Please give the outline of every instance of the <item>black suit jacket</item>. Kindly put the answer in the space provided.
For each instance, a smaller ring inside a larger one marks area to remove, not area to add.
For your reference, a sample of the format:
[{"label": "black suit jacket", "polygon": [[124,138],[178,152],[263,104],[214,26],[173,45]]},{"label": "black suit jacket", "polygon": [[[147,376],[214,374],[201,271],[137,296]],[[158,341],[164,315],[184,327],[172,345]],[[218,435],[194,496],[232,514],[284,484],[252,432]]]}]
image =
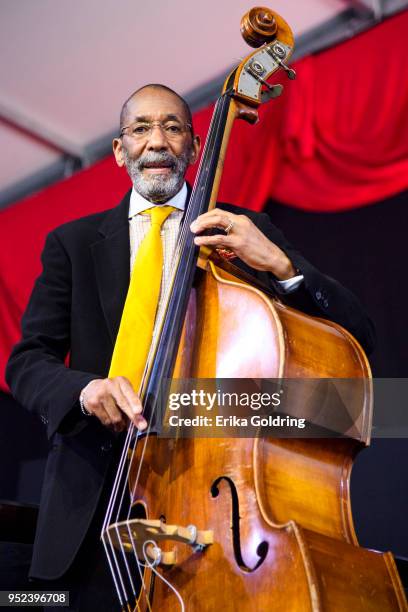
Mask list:
[{"label": "black suit jacket", "polygon": [[[30,576],[53,580],[65,573],[75,556],[94,516],[115,446],[115,435],[101,425],[97,419],[84,417],[78,407],[79,392],[91,379],[107,376],[129,282],[129,229],[128,220],[130,191],[116,208],[65,224],[48,235],[42,256],[43,270],[36,283],[22,321],[22,340],[14,348],[7,367],[6,377],[15,398],[29,410],[38,414],[46,426],[51,446],[46,468]],[[305,277],[301,287],[285,298],[288,303],[309,313],[336,321],[348,329],[369,351],[373,341],[373,328],[355,296],[335,281],[319,272],[290,245],[279,230],[271,224],[268,216],[220,204],[228,210],[247,214],[269,238],[284,250]],[[233,261],[269,285],[275,283],[271,274],[251,270],[240,261]],[[69,368],[64,364],[69,354]]]}]

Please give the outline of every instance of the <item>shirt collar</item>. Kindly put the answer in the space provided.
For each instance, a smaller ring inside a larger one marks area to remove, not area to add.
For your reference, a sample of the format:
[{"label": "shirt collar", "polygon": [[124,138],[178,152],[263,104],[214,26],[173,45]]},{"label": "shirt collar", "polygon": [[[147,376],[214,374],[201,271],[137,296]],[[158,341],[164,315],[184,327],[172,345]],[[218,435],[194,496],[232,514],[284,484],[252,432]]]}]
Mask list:
[{"label": "shirt collar", "polygon": [[[145,210],[152,208],[158,205],[149,201],[139,194],[133,186],[130,198],[129,211],[129,220],[138,214]],[[182,211],[184,211],[186,204],[188,193],[186,182],[185,181],[179,192],[168,201],[167,201],[162,205],[172,206]]]}]

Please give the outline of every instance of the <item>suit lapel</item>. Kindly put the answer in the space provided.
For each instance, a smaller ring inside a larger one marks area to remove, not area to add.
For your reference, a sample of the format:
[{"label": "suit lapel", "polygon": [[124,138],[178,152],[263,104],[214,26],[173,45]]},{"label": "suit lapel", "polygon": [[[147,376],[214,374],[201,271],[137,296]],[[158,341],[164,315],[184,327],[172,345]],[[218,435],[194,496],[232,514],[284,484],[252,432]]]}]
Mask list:
[{"label": "suit lapel", "polygon": [[94,265],[100,301],[113,344],[115,343],[129,284],[130,274],[130,245],[128,216],[130,196],[131,191],[129,191],[118,206],[106,215],[98,229],[101,235],[101,240],[91,245],[91,249]]},{"label": "suit lapel", "polygon": [[[128,215],[131,190],[130,189],[118,206],[110,211],[104,218],[98,230],[101,235],[101,240],[91,245],[91,249],[94,265],[100,302],[113,344],[115,343],[130,281],[130,244]],[[191,195],[191,186],[187,183],[188,193],[185,211]]]}]

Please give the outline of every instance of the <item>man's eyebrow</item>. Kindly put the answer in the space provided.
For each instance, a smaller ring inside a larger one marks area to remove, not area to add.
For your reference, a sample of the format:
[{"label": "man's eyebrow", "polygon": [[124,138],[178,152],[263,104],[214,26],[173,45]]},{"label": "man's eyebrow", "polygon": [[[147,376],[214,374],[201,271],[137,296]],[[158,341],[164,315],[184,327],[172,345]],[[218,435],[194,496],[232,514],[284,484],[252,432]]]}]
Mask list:
[{"label": "man's eyebrow", "polygon": [[165,120],[169,121],[174,120],[172,121],[177,121],[181,122],[181,118],[179,116],[172,114],[168,114]]},{"label": "man's eyebrow", "polygon": [[[133,118],[132,123],[138,122],[147,123],[151,122],[151,117],[142,115],[138,115]],[[182,123],[182,121],[180,117],[174,114],[168,114],[164,117],[163,121],[176,121]]]}]

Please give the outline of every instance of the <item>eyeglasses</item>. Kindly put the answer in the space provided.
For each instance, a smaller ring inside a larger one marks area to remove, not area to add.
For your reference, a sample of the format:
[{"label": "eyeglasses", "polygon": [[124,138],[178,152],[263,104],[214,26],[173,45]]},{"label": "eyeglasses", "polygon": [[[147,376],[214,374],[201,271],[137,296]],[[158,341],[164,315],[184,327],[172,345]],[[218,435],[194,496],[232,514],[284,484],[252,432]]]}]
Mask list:
[{"label": "eyeglasses", "polygon": [[192,130],[192,125],[188,123],[183,124],[173,121],[168,121],[163,123],[158,121],[153,122],[136,122],[122,128],[120,132],[120,137],[122,137],[126,130],[128,131],[128,135],[138,141],[143,141],[150,138],[154,127],[158,127],[162,130],[167,140],[174,141],[181,139],[184,133]]}]

